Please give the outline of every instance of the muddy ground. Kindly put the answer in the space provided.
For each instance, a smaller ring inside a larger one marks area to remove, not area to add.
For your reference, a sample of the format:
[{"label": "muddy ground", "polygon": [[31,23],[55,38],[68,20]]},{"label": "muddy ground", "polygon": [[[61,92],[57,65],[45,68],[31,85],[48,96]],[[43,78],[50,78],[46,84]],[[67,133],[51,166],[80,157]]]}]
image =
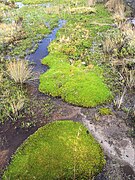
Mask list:
[{"label": "muddy ground", "polygon": [[[131,180],[135,179],[135,139],[131,137],[129,133],[131,128],[122,117],[122,115],[125,117],[121,112],[116,112],[111,115],[99,116],[97,112],[99,107],[95,108],[86,108],[76,107],[67,103],[63,102],[60,98],[54,98],[47,96],[43,94],[38,91],[38,80],[34,80],[36,81],[30,83],[26,85],[31,103],[37,102],[34,109],[35,115],[27,118],[23,119],[23,122],[29,123],[29,118],[33,123],[29,126],[23,127],[21,123],[22,119],[18,119],[15,123],[11,122],[10,120],[5,123],[0,125],[0,170],[2,175],[3,171],[10,162],[11,161],[11,157],[15,152],[18,147],[22,144],[24,140],[32,134],[40,127],[50,122],[57,120],[67,120],[72,119],[70,120],[78,121],[86,125],[86,126],[98,141],[101,145],[105,152],[106,160],[107,162],[104,168],[102,173],[98,175],[95,179],[98,180]],[[39,102],[47,102],[48,109],[44,112],[42,108],[42,103]]]}]

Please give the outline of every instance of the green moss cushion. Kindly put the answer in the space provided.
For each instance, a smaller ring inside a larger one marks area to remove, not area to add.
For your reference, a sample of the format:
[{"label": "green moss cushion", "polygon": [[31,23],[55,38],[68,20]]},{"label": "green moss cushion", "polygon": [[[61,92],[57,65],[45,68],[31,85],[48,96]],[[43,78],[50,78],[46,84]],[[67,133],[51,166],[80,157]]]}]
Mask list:
[{"label": "green moss cushion", "polygon": [[86,67],[82,65],[79,66],[71,65],[69,63],[66,56],[61,53],[56,52],[52,54],[50,54],[45,58],[43,59],[42,63],[47,65],[51,68],[48,71],[40,76],[40,81],[39,90],[44,93],[48,94],[55,97],[60,97],[66,101],[75,105],[86,107],[93,107],[97,105],[101,104],[107,101],[112,98],[112,97],[111,93],[109,89],[103,81],[102,75],[97,72],[99,72],[99,68],[95,66],[93,69],[89,69]]},{"label": "green moss cushion", "polygon": [[92,136],[82,124],[71,121],[58,121],[47,125],[41,128],[35,133],[29,137],[27,141],[23,143],[23,145],[18,149],[11,162],[8,168],[3,175],[3,179],[18,180],[50,180],[59,179],[64,180],[69,179],[92,179],[92,177],[98,174],[102,169],[105,163],[104,156],[99,144],[95,140]]}]

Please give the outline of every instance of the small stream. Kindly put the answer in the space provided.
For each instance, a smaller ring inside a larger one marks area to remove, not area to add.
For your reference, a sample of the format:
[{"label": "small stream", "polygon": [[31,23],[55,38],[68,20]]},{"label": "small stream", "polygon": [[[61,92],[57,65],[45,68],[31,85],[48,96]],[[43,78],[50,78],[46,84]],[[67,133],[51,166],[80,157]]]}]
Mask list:
[{"label": "small stream", "polygon": [[24,4],[21,2],[16,2],[15,4],[19,9],[25,6],[29,6],[29,7],[33,6],[33,7],[37,6],[46,7],[47,8],[51,6],[51,3],[37,4],[31,4],[33,5],[29,4]]},{"label": "small stream", "polygon": [[33,67],[33,71],[35,71],[41,73],[45,72],[48,68],[47,66],[41,64],[41,60],[49,54],[48,49],[49,44],[56,38],[56,34],[58,31],[60,29],[65,25],[66,21],[64,20],[59,20],[58,27],[54,28],[51,33],[40,42],[38,47],[36,51],[33,53],[29,55],[27,55],[25,59],[26,59],[35,64],[34,69]]}]

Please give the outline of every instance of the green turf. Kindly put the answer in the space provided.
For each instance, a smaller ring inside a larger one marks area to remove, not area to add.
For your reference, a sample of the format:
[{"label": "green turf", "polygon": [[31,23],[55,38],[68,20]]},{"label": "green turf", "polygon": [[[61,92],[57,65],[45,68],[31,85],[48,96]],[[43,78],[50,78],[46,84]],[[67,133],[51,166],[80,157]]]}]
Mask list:
[{"label": "green turf", "polygon": [[57,121],[47,125],[41,128],[35,133],[29,137],[17,151],[12,160],[8,168],[5,172],[3,176],[3,180],[7,179],[14,180],[42,180],[67,179],[69,180],[74,178],[79,180],[86,179],[91,179],[101,171],[105,163],[104,156],[99,144],[95,140],[92,136],[82,124],[71,121]]},{"label": "green turf", "polygon": [[[42,92],[55,97],[60,97],[67,102],[76,105],[86,107],[94,107],[100,104],[107,102],[112,99],[112,95],[109,89],[105,83],[104,84],[103,70],[101,66],[101,63],[103,59],[103,54],[98,47],[92,52],[91,50],[94,42],[101,43],[99,33],[105,32],[109,28],[107,24],[112,21],[110,15],[105,8],[101,5],[97,5],[95,8],[96,13],[85,13],[77,12],[74,14],[67,14],[70,12],[63,13],[64,19],[68,21],[64,27],[57,32],[57,37],[49,46],[49,55],[41,61],[42,63],[49,66],[49,70],[44,74],[40,75],[40,81],[39,90]],[[96,22],[103,24],[102,26],[92,24]]]}]

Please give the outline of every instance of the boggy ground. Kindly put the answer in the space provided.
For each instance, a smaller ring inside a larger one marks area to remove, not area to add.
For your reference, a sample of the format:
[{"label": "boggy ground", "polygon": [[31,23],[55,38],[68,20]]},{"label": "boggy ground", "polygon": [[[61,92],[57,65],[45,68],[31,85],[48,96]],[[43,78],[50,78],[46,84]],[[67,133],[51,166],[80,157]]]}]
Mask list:
[{"label": "boggy ground", "polygon": [[[63,101],[59,98],[54,98],[43,94],[38,91],[38,81],[34,80],[34,81],[26,84],[24,89],[27,89],[29,100],[28,110],[23,117],[19,117],[16,121],[9,120],[0,126],[0,142],[1,140],[0,154],[1,162],[0,160],[1,174],[11,160],[11,156],[22,143],[29,135],[33,133],[40,127],[52,121],[63,119],[71,119],[82,122],[87,126],[89,130],[101,144],[105,151],[107,163],[103,171],[96,179],[104,180],[109,179],[117,179],[115,180],[124,179],[134,179],[134,174],[133,170],[135,165],[134,148],[134,141],[132,137],[130,132],[131,128],[126,124],[131,124],[134,128],[134,115],[129,113],[129,108],[133,106],[134,93],[127,95],[125,99],[128,108],[125,108],[125,111],[117,110],[114,109],[114,104],[110,102],[108,105],[98,106],[95,108],[83,108],[71,105]],[[28,17],[27,7],[23,7],[25,8],[20,11],[20,17],[22,14],[24,19],[22,27],[20,23],[20,28],[23,27],[23,31],[25,31],[25,38],[27,39],[17,41],[15,45],[13,44],[14,47],[12,52],[10,48],[7,50],[11,56],[21,55],[23,57],[27,54],[25,50],[28,48],[33,52],[36,48],[38,40],[45,34],[49,33],[50,31],[55,25],[60,17],[57,17],[52,14],[48,17],[49,10],[43,18],[48,18],[43,22],[41,19],[41,13],[43,14],[42,10],[47,11],[43,7],[37,8],[37,12],[30,7],[31,15],[29,20]],[[92,39],[92,45],[90,51],[92,60],[89,61],[89,55],[87,58],[87,51],[86,54],[86,58],[91,65],[90,68],[94,67],[90,62],[96,61],[102,66],[99,60],[101,59],[101,54],[97,52],[96,45],[94,42],[95,39]],[[96,28],[98,32],[102,25],[105,30],[109,28],[108,24],[112,23],[112,20],[108,19],[106,24],[99,14],[98,21],[101,23],[97,25],[89,24],[92,29]],[[49,17],[52,20],[51,29],[46,26],[43,26],[44,22],[49,21]],[[112,112],[106,113],[101,113],[101,108],[110,108]],[[67,51],[67,54],[70,53],[72,61],[72,49],[65,48],[63,51]],[[33,49],[31,42],[34,33],[34,35],[38,34],[39,32],[40,36],[35,36],[34,40],[35,44],[33,42]],[[27,24],[27,20],[31,25],[30,30]],[[61,37],[61,42],[68,39]],[[96,16],[92,15],[94,22]],[[36,74],[34,74],[34,78],[38,78]],[[35,16],[39,18],[37,22]],[[80,18],[78,14],[77,16],[78,20]],[[40,26],[36,23],[39,21]],[[58,10],[58,8],[54,8],[54,10]],[[34,20],[34,24],[30,23]],[[96,49],[93,54],[93,49]],[[40,12],[39,16],[36,15]],[[30,38],[27,37],[31,34]],[[74,13],[72,17],[75,17]],[[89,19],[83,19],[87,21]],[[78,54],[81,52],[79,50]],[[120,79],[115,79],[118,81]],[[133,129],[132,133],[135,131]],[[89,18],[89,14],[87,17]],[[87,46],[87,42],[85,45]],[[127,97],[128,101],[126,101]]]},{"label": "boggy ground", "polygon": [[[121,179],[125,180],[130,179],[134,179],[134,174],[133,167],[135,163],[134,152],[135,143],[133,139],[129,137],[129,133],[130,129],[126,124],[123,119],[119,118],[117,114],[109,115],[102,116],[98,115],[98,120],[95,118],[98,113],[98,109],[101,107],[93,108],[84,108],[73,106],[64,102],[60,99],[47,96],[39,92],[37,87],[38,81],[36,81],[27,85],[28,92],[32,105],[35,101],[35,110],[30,121],[34,123],[30,125],[28,120],[30,117],[22,121],[25,123],[24,129],[21,124],[22,119],[18,119],[18,121],[14,123],[8,120],[4,125],[1,125],[0,132],[0,139],[1,143],[0,150],[0,157],[1,159],[0,164],[1,170],[1,174],[11,160],[11,156],[27,137],[32,134],[40,127],[50,122],[57,120],[64,119],[62,120],[72,119],[80,122],[84,124],[99,142],[105,151],[107,163],[103,170],[104,171],[95,178],[97,180],[115,179],[117,180]],[[43,111],[42,109],[44,103],[45,108]],[[28,124],[28,127],[25,125]]]}]

